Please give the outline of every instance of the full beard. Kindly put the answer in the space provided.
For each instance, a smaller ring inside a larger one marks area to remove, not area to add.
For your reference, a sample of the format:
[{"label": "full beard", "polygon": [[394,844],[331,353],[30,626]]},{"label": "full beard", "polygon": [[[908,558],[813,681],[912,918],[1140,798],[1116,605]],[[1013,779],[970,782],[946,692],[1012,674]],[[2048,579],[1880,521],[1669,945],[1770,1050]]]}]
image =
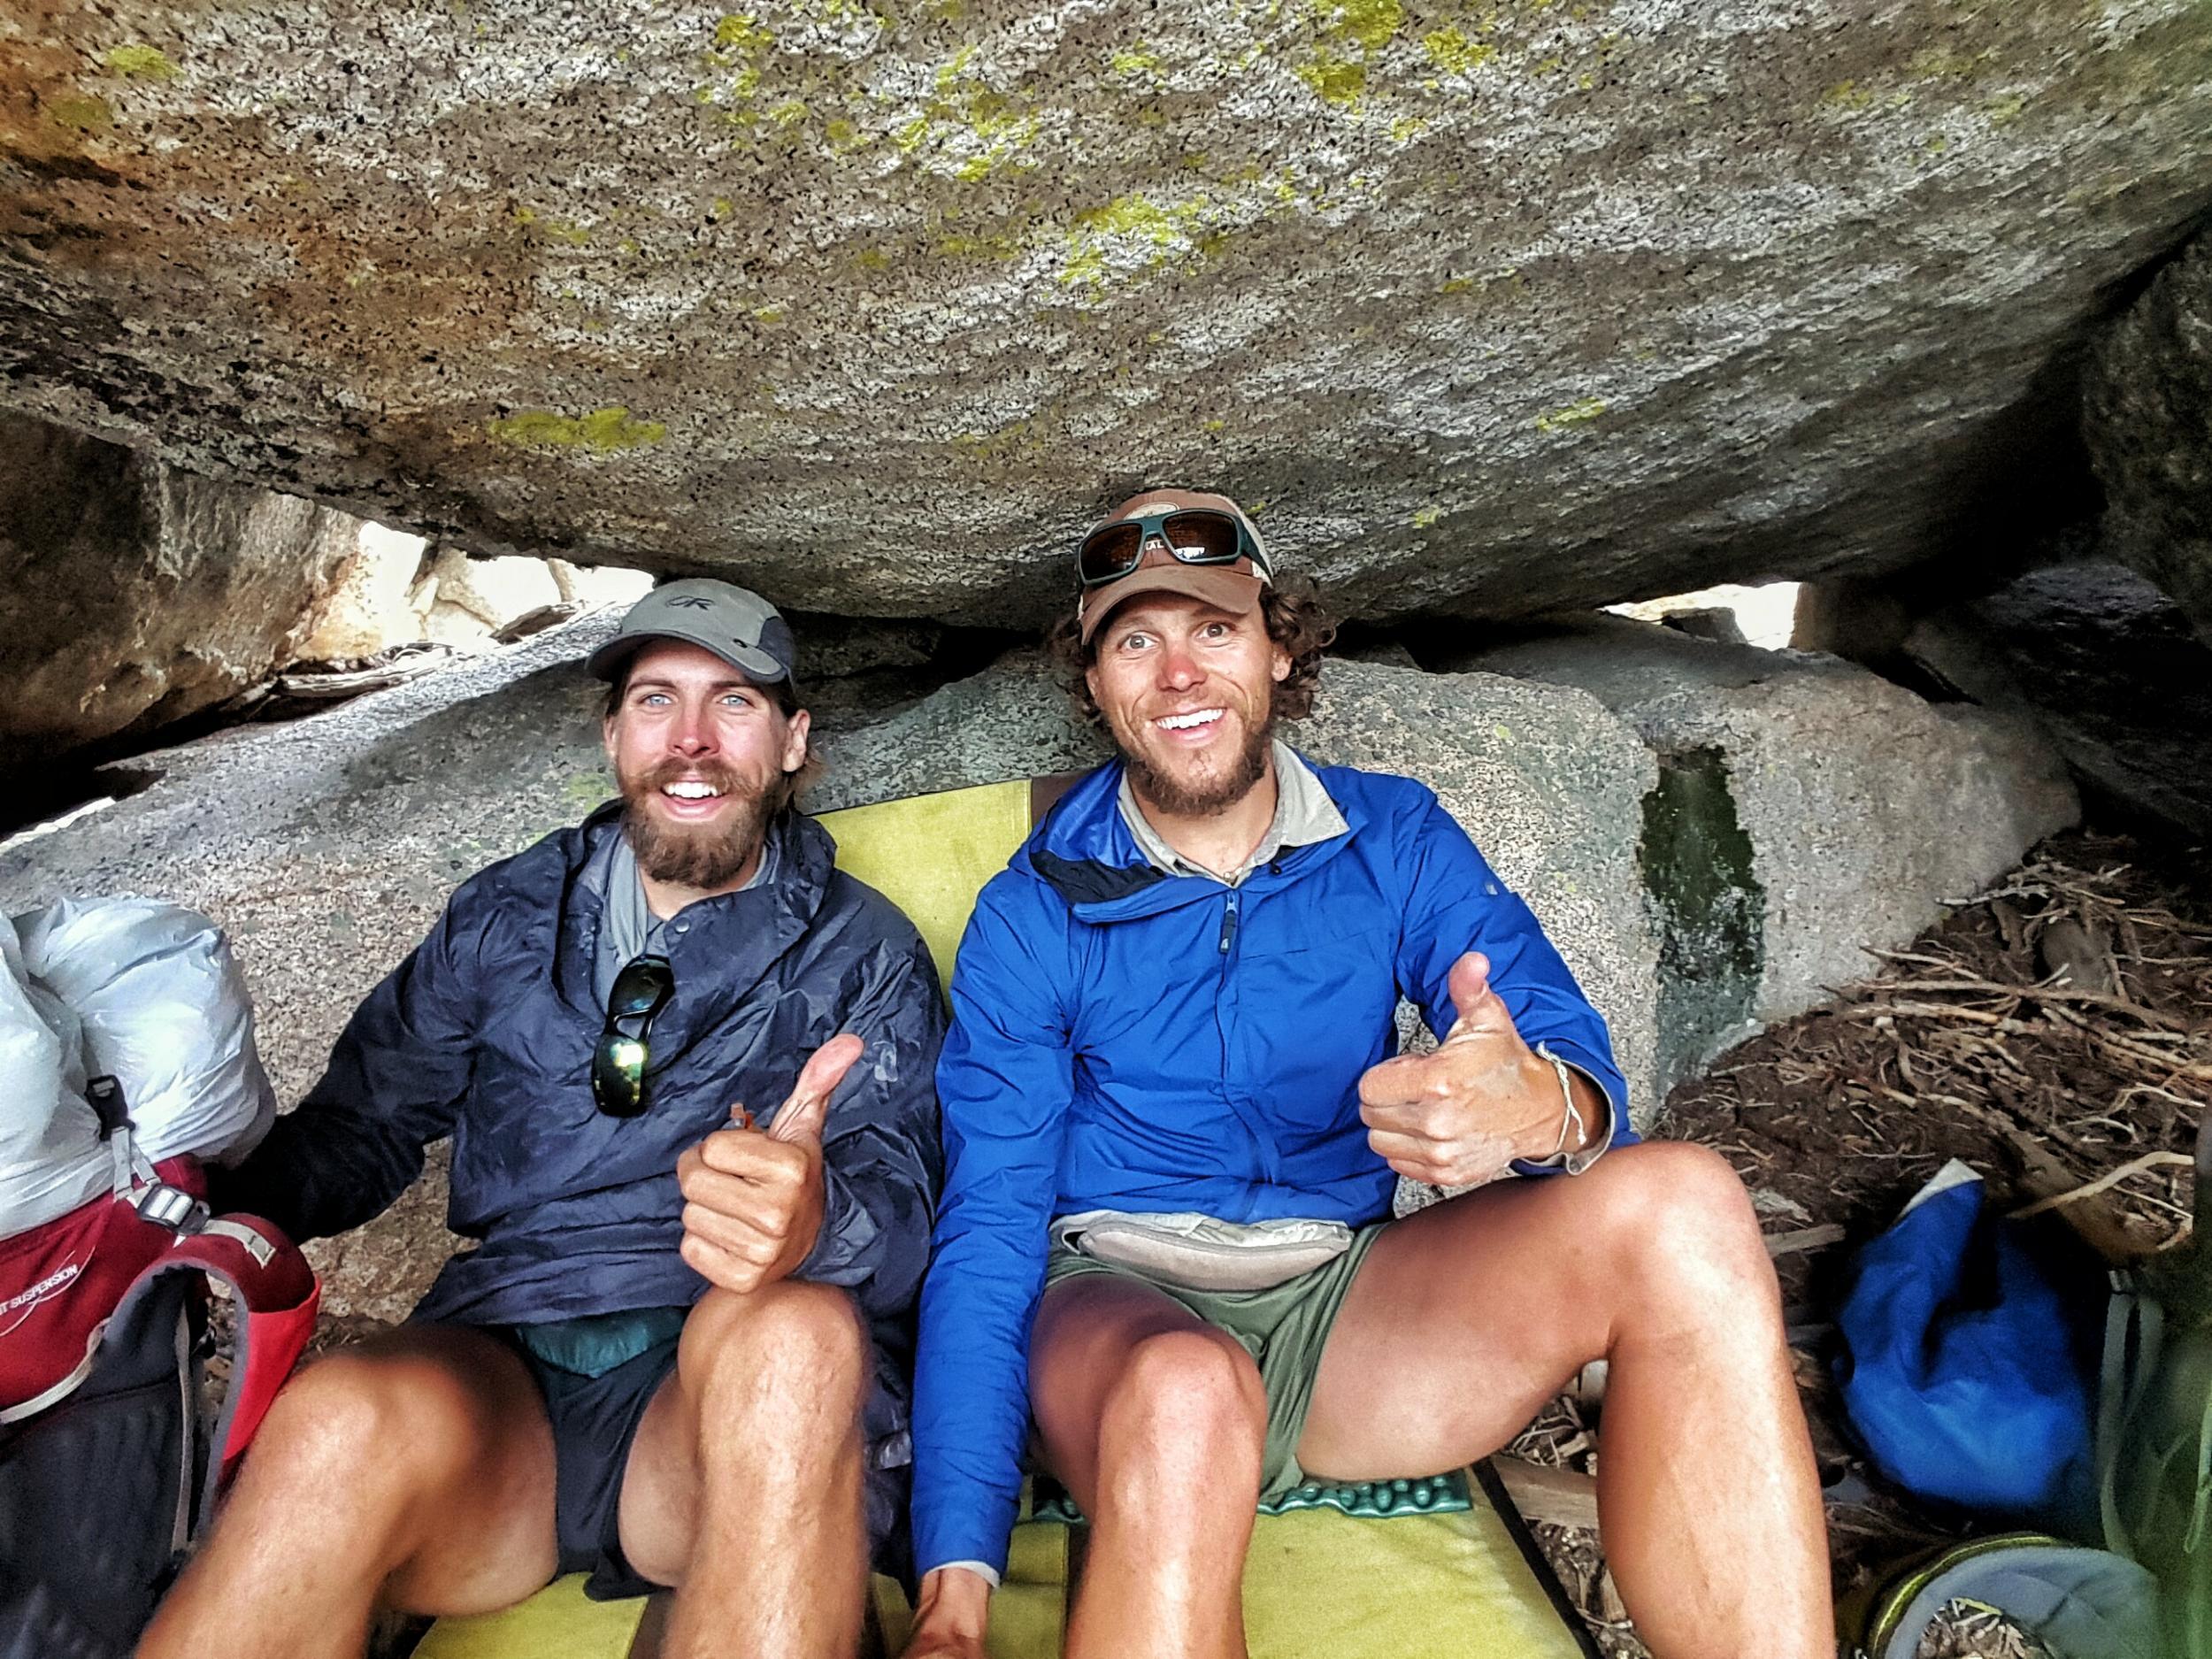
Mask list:
[{"label": "full beard", "polygon": [[[756,855],[776,806],[764,792],[751,787],[734,772],[716,763],[665,762],[636,779],[621,780],[626,809],[623,819],[624,833],[644,875],[657,882],[708,892],[733,883]],[[695,826],[667,823],[654,817],[648,803],[669,781],[686,777],[696,777],[721,791],[727,804],[717,821]]]},{"label": "full beard", "polygon": [[1201,817],[1225,809],[1243,798],[1263,777],[1274,733],[1271,718],[1248,726],[1244,744],[1218,772],[1210,773],[1194,768],[1190,776],[1179,778],[1154,765],[1141,750],[1125,741],[1118,743],[1131,783],[1139,796],[1168,815],[1178,817]]}]

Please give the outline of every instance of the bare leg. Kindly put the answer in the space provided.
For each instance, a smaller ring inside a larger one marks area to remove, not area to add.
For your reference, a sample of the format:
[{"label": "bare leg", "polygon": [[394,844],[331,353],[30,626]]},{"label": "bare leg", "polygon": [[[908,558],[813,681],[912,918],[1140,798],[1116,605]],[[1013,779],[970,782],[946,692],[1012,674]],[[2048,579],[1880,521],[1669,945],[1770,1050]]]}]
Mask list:
[{"label": "bare leg", "polygon": [[553,1441],[536,1386],[516,1356],[479,1332],[415,1326],[312,1363],[280,1393],[209,1540],[159,1609],[138,1650],[140,1659],[358,1659],[379,1602],[433,1614],[480,1612],[503,1607],[531,1594],[551,1577],[556,1564]]},{"label": "bare leg", "polygon": [[873,1375],[871,1343],[850,1298],[837,1288],[785,1279],[745,1295],[710,1289],[687,1320],[676,1371],[647,1409],[626,1466],[618,1516],[624,1552],[641,1576],[680,1586],[662,1651],[670,1659],[740,1654],[766,1659],[849,1659],[857,1646],[866,1578],[860,1411]]},{"label": "bare leg", "polygon": [[1244,1659],[1240,1582],[1260,1484],[1266,1408],[1257,1369],[1244,1349],[1162,1293],[1127,1280],[1101,1275],[1079,1277],[1052,1288],[1043,1300],[1032,1347],[1030,1392],[1048,1461],[1091,1520],[1092,1538],[1064,1649],[1069,1659]]},{"label": "bare leg", "polygon": [[1441,1471],[1485,1455],[1509,1440],[1588,1359],[1609,1357],[1599,1507],[1609,1563],[1641,1634],[1660,1659],[1828,1659],[1834,1648],[1824,1525],[1814,1460],[1785,1344],[1775,1278],[1740,1180],[1717,1155],[1684,1143],[1652,1143],[1617,1150],[1583,1176],[1502,1182],[1409,1217],[1379,1238],[1360,1271],[1326,1346],[1299,1454],[1304,1468],[1332,1479],[1361,1479]]}]

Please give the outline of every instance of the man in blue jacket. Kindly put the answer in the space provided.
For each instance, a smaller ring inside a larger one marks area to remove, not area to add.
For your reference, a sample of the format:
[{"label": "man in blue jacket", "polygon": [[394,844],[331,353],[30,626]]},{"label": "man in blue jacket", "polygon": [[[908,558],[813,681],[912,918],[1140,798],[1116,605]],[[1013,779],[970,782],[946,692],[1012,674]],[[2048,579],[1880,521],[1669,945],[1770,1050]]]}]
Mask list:
[{"label": "man in blue jacket", "polygon": [[857,1638],[867,1561],[902,1570],[910,1324],[940,1170],[932,1076],[943,1023],[933,966],[915,930],[886,899],[833,869],[831,838],[794,805],[810,761],[788,625],[758,596],[718,581],[666,584],[637,603],[591,667],[612,684],[603,732],[622,799],[464,883],[427,938],[357,1011],[318,1087],[215,1194],[306,1238],[353,1228],[386,1209],[420,1173],[428,1143],[451,1136],[449,1225],[477,1243],[449,1262],[406,1328],[310,1365],[279,1396],[208,1544],[159,1611],[142,1655],[287,1659],[360,1654],[379,1609],[442,1616],[503,1608],[563,1571],[590,1571],[595,1595],[678,1586],[662,1652],[849,1659]]},{"label": "man in blue jacket", "polygon": [[[915,1520],[924,1594],[910,1656],[978,1656],[1030,1437],[1093,1524],[1065,1651],[1075,1659],[1241,1655],[1239,1581],[1256,1502],[1305,1482],[1423,1476],[1464,1464],[1506,1442],[1590,1359],[1611,1361],[1599,1495],[1610,1568],[1648,1646],[1662,1657],[1812,1659],[1832,1653],[1821,1506],[1770,1269],[1747,1195],[1725,1161],[1696,1147],[1634,1142],[1605,1026],[1539,926],[1426,787],[1403,778],[1310,765],[1271,732],[1308,708],[1327,632],[1310,598],[1276,588],[1256,530],[1225,497],[1156,490],[1118,507],[1083,543],[1078,612],[1055,639],[1122,757],[1077,784],[981,896],[960,952],[939,1080],[948,1161],[917,1376]],[[1443,1042],[1434,1056],[1394,1056],[1394,1009],[1409,997]],[[1392,1222],[1399,1176],[1473,1190]]]}]

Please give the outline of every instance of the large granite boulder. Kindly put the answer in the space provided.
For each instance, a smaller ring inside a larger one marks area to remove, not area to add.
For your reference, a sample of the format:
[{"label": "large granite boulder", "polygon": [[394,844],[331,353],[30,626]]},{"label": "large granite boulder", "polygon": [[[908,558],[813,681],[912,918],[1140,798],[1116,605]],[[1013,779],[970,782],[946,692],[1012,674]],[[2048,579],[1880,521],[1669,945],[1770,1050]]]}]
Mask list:
[{"label": "large granite boulder", "polygon": [[2072,419],[2045,391],[2109,287],[2158,256],[2212,196],[2212,12],[2195,0],[2024,0],[1971,7],[1910,0],[1703,0],[1479,6],[1451,0],[1302,0],[1288,5],[775,0],[624,8],[530,0],[123,0],[29,9],[11,21],[0,129],[0,402],[461,544],[733,574],[816,611],[1034,621],[1057,589],[1068,539],[1115,491],[1169,476],[1231,488],[1360,615],[1463,600],[1492,615],[1663,595],[1723,580],[1896,564],[1987,518],[2051,424]]},{"label": "large granite boulder", "polygon": [[[0,910],[18,910],[61,893],[150,892],[204,909],[228,929],[257,1005],[261,1048],[281,1100],[292,1101],[313,1080],[352,1007],[430,926],[451,887],[477,868],[579,817],[610,791],[597,736],[597,697],[576,662],[613,624],[603,615],[294,726],[247,729],[154,757],[164,781],[84,820],[0,851]],[[1333,664],[1315,718],[1295,735],[1318,757],[1415,772],[1429,780],[1536,907],[1609,1017],[1640,1103],[1654,1099],[1656,949],[1635,873],[1638,803],[1655,772],[1640,743],[1590,697],[1485,676],[1462,680],[1401,668]],[[1099,753],[1033,656],[1025,652],[900,713],[827,734],[822,808],[1086,764]],[[434,1156],[429,1176],[396,1210],[355,1234],[313,1247],[335,1313],[402,1317],[453,1244],[442,1229],[442,1164]]]},{"label": "large granite boulder", "polygon": [[[2084,432],[2107,500],[2104,550],[2135,567],[2176,601],[2206,643],[2212,646],[2212,238],[2200,236],[2158,274],[2143,295],[2101,334],[2085,382]],[[2091,580],[2092,626],[2109,627],[2118,618],[2108,600],[2115,589]]]},{"label": "large granite boulder", "polygon": [[1663,1072],[1670,1084],[1753,1029],[1800,1013],[1877,968],[1867,949],[1901,947],[1959,900],[2012,867],[2036,841],[2076,821],[2079,806],[2061,758],[2027,720],[1962,703],[1934,703],[1839,659],[1699,640],[1645,622],[1601,618],[1490,648],[1432,653],[1454,664],[1579,688],[1593,695],[1635,731],[1657,760],[1658,786],[1641,800],[1641,870],[1661,935],[1660,1014]]},{"label": "large granite boulder", "polygon": [[1980,703],[2032,719],[2076,770],[2088,790],[2130,812],[2146,814],[2197,837],[2212,836],[2212,646],[2174,602],[2136,570],[2106,559],[2038,569],[1988,595],[1916,620],[1902,645],[1913,660]]},{"label": "large granite boulder", "polygon": [[0,776],[50,764],[58,754],[123,734],[136,734],[226,701],[283,665],[314,625],[315,612],[359,553],[362,523],[309,502],[195,479],[146,455],[0,411]]},{"label": "large granite boulder", "polygon": [[[1983,880],[2067,815],[2071,798],[1991,715],[1940,713],[1857,671],[1702,643],[1659,627],[1623,623],[1665,643],[1632,672],[1617,646],[1583,654],[1609,668],[1574,687],[1556,660],[1500,659],[1530,679],[1338,660],[1327,667],[1315,715],[1288,734],[1317,759],[1404,772],[1425,780],[1540,917],[1609,1023],[1640,1116],[1721,1037],[1794,1010],[1861,971],[1860,946],[1901,942],[1947,898]],[[598,737],[598,689],[578,662],[614,625],[604,613],[292,726],[243,729],[152,757],[163,781],[88,818],[0,849],[0,909],[15,911],[63,893],[150,892],[202,908],[229,929],[259,1011],[261,1050],[282,1100],[305,1091],[354,1005],[426,931],[459,879],[586,811],[610,792]],[[853,706],[826,725],[821,809],[1087,765],[1102,752],[1032,650],[890,712]],[[442,1228],[442,1166],[434,1155],[428,1177],[386,1218],[315,1250],[336,1313],[402,1317],[453,1244]],[[1744,669],[1753,657],[1780,666],[1763,677]]]}]

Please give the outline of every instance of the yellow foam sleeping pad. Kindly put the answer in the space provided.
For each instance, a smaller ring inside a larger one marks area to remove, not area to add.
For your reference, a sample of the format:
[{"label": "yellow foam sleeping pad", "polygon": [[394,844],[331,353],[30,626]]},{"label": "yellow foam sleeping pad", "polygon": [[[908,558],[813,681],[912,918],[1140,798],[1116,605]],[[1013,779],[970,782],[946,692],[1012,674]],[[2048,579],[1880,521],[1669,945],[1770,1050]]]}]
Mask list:
[{"label": "yellow foam sleeping pad", "polygon": [[[1500,1513],[1498,1487],[1471,1481],[1471,1508],[1455,1512],[1362,1519],[1326,1508],[1259,1517],[1247,1568],[1243,1594],[1251,1653],[1255,1659],[1576,1659],[1593,1653],[1558,1603],[1517,1517]],[[889,896],[916,924],[941,973],[948,972],[979,887],[1005,865],[1055,792],[1025,780],[841,810],[821,818],[838,843],[838,865]],[[590,1602],[576,1574],[497,1615],[439,1621],[416,1650],[416,1659],[653,1659],[660,1618],[648,1618],[648,1600]],[[994,1596],[988,1649],[994,1659],[1059,1659],[1073,1529],[1053,1521],[1026,1521],[1014,1531],[1007,1584]],[[873,1580],[869,1651],[895,1659],[911,1618],[899,1586],[880,1576]]]},{"label": "yellow foam sleeping pad", "polygon": [[[1252,1659],[1581,1659],[1587,1653],[1502,1517],[1478,1486],[1474,1506],[1460,1512],[1371,1519],[1322,1508],[1259,1517],[1244,1577],[1244,1605]],[[581,1575],[563,1578],[518,1607],[488,1617],[441,1621],[418,1649],[417,1659],[653,1659],[652,1633],[637,1644],[647,1605],[643,1600],[593,1604],[583,1597]],[[1054,1522],[1027,1522],[1015,1529],[1005,1585],[994,1595],[987,1648],[993,1659],[1059,1659],[1074,1529]],[[875,1578],[871,1639],[863,1654],[895,1659],[911,1622],[903,1595],[894,1581]]]},{"label": "yellow foam sleeping pad", "polygon": [[819,820],[837,841],[837,866],[885,895],[906,914],[921,934],[942,978],[949,979],[955,954],[980,888],[1006,865],[1032,827],[1033,785],[1024,780],[944,792],[824,814]]}]

